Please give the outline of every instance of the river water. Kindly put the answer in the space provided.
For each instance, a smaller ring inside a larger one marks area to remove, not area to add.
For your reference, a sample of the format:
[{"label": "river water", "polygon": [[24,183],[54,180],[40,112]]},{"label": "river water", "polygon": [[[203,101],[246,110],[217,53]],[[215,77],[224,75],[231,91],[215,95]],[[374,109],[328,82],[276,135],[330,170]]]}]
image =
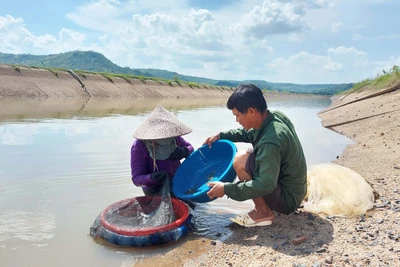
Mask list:
[{"label": "river water", "polygon": [[[164,253],[166,248],[150,248],[142,249],[114,247],[103,242],[96,242],[89,235],[89,229],[97,215],[110,204],[126,198],[142,195],[142,191],[133,185],[130,179],[129,151],[133,140],[132,133],[158,103],[176,114],[181,121],[193,128],[193,132],[184,137],[197,149],[209,135],[220,131],[239,127],[233,115],[225,106],[226,99],[180,100],[142,100],[131,101],[53,101],[0,101],[0,266],[129,266],[141,259]],[[336,158],[351,141],[347,138],[322,127],[317,113],[331,104],[328,97],[303,97],[275,99],[268,101],[269,110],[281,110],[292,120],[303,146],[308,165],[331,161]],[[204,204],[199,204],[194,214],[198,229],[180,242],[200,235],[206,238],[223,240],[230,236],[230,230],[227,226],[232,215],[253,208],[251,201],[237,202],[223,198]],[[236,144],[239,150],[248,148],[246,144]]]}]

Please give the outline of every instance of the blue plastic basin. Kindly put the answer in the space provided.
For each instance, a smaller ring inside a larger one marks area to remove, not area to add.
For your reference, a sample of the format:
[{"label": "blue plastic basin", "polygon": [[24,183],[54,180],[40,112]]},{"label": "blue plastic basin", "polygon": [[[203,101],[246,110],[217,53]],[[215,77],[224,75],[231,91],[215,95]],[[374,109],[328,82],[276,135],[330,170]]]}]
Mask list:
[{"label": "blue plastic basin", "polygon": [[195,151],[185,160],[183,162],[176,172],[172,181],[172,190],[176,197],[185,200],[202,203],[211,201],[207,194],[210,189],[207,183],[213,181],[232,182],[236,177],[236,173],[233,168],[233,161],[237,151],[236,147],[232,142],[225,140],[218,140],[212,144],[210,149],[206,144]]}]

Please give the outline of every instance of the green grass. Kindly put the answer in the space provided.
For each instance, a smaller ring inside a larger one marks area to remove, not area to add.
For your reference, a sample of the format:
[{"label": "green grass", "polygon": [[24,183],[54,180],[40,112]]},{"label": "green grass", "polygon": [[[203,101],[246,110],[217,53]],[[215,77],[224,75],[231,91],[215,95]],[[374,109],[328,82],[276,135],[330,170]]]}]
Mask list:
[{"label": "green grass", "polygon": [[354,93],[352,92],[360,91],[368,87],[368,88],[372,81],[371,79],[365,79],[353,85],[353,87],[348,90],[338,93],[338,95],[345,94]]},{"label": "green grass", "polygon": [[18,72],[19,73],[21,73],[21,69],[20,69],[19,65],[9,65],[14,68],[14,70]]},{"label": "green grass", "polygon": [[187,82],[187,85],[192,88],[195,87],[200,88],[200,84],[199,84],[195,82]]},{"label": "green grass", "polygon": [[46,68],[49,72],[53,73],[57,78],[58,76],[58,72],[56,70],[52,69],[48,69]]},{"label": "green grass", "polygon": [[84,78],[87,78],[86,73],[82,71],[77,70],[73,71],[78,75]]},{"label": "green grass", "polygon": [[144,76],[139,76],[137,77],[142,83],[146,83],[146,80]]},{"label": "green grass", "polygon": [[341,92],[336,95],[349,94],[355,92],[359,92],[363,90],[367,90],[371,89],[378,90],[392,85],[398,83],[400,83],[400,69],[399,67],[395,65],[388,71],[383,70],[381,75],[378,74],[376,78],[374,79],[366,79],[359,82],[353,85],[353,87],[346,91]]},{"label": "green grass", "polygon": [[182,86],[178,76],[174,76],[173,80],[174,79],[173,81],[179,85],[180,86]]},{"label": "green grass", "polygon": [[115,76],[123,79],[129,83],[131,84],[131,81],[132,77],[128,75],[120,74],[122,75],[119,75]]},{"label": "green grass", "polygon": [[114,76],[107,74],[109,73],[100,73],[101,77],[102,76],[111,82],[114,83],[113,79],[111,78]]}]

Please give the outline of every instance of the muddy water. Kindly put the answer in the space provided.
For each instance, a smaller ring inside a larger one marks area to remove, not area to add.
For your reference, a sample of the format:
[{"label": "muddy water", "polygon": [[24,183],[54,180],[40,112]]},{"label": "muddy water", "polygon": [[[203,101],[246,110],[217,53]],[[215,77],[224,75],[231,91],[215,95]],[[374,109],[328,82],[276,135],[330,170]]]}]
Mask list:
[{"label": "muddy water", "polygon": [[[0,266],[130,266],[134,263],[166,252],[200,236],[210,239],[223,240],[230,236],[229,219],[233,214],[253,208],[251,201],[235,202],[224,198],[205,204],[199,204],[194,213],[197,230],[176,244],[148,249],[118,248],[102,242],[95,242],[89,235],[89,229],[97,215],[107,206],[117,201],[142,194],[141,190],[135,187],[130,180],[129,151],[134,138],[130,135],[158,103],[174,112],[179,119],[193,128],[193,132],[184,137],[198,149],[207,136],[222,130],[238,127],[231,112],[224,107],[226,99],[207,100],[151,100],[134,101],[48,101],[0,101]],[[292,119],[303,145],[309,165],[333,160],[351,140],[321,127],[317,112],[329,105],[329,98],[315,98],[299,97],[295,99],[276,99],[269,101],[269,108],[283,111]],[[247,149],[247,145],[237,143],[238,149]]]}]

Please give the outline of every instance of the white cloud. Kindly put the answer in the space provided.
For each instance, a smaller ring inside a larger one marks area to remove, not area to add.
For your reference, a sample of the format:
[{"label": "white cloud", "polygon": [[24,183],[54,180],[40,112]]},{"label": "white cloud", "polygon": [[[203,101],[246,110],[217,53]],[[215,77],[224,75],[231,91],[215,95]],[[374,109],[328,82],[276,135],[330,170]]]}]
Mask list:
[{"label": "white cloud", "polygon": [[[396,56],[392,56],[388,58],[390,59],[379,61],[374,62],[371,64],[373,67],[373,75],[382,74],[382,70],[389,71],[394,65],[399,66],[400,66],[400,55]],[[371,76],[372,77],[367,77],[369,78],[373,77]]]},{"label": "white cloud", "polygon": [[314,55],[304,51],[291,56],[286,59],[284,58],[277,58],[270,63],[265,64],[269,71],[273,71],[275,75],[281,79],[286,76],[286,82],[295,82],[301,78],[307,83],[311,83],[313,81],[318,82],[322,82],[325,77],[323,69],[327,70],[326,66],[334,66],[338,63],[333,63],[331,59],[326,56]]},{"label": "white cloud", "polygon": [[363,40],[383,39],[385,40],[394,41],[400,39],[400,34],[396,33],[389,34],[376,36],[377,37],[368,36],[364,36],[358,33],[354,33],[352,39],[356,41]]},{"label": "white cloud", "polygon": [[360,51],[353,47],[347,48],[349,47],[340,46],[335,48],[329,48],[327,53],[340,55],[345,54],[353,54],[357,55],[366,56],[367,54],[366,52]]},{"label": "white cloud", "polygon": [[81,43],[85,40],[85,35],[74,31],[72,30],[62,28],[59,34],[59,41],[62,43],[66,42]]},{"label": "white cloud", "polygon": [[134,14],[132,17],[133,21],[133,26],[137,29],[149,31],[154,33],[155,32],[165,32],[163,33],[175,32],[180,29],[179,28],[179,21],[174,17],[165,14],[153,13],[155,14],[146,15],[142,16],[138,14]]},{"label": "white cloud", "polygon": [[[310,6],[315,8],[330,7],[332,7],[331,8],[336,6],[338,1],[336,0],[305,0],[304,2],[308,4]],[[294,2],[296,2],[295,0]]]},{"label": "white cloud", "polygon": [[341,22],[334,22],[336,23],[332,23],[331,29],[333,33],[337,33],[339,30],[343,25],[343,23]]},{"label": "white cloud", "polygon": [[304,7],[288,2],[284,3],[270,0],[266,0],[261,6],[257,6],[250,12],[242,17],[240,24],[237,27],[242,30],[245,34],[257,39],[262,39],[270,35],[278,34],[282,34],[294,32],[299,32],[309,28],[308,24],[302,16],[304,12]]},{"label": "white cloud", "polygon": [[329,63],[328,61],[324,67],[324,69],[331,71],[335,71],[343,69],[343,64],[337,63],[338,62],[329,61]]},{"label": "white cloud", "polygon": [[357,71],[361,71],[367,69],[371,67],[371,63],[368,59],[368,53],[364,52],[353,47],[340,46],[335,48],[329,48],[327,51],[329,57],[340,63],[344,66],[343,70],[345,70],[347,75],[353,75],[353,72]]},{"label": "white cloud", "polygon": [[400,34],[394,33],[395,34],[382,35],[377,38],[383,39],[394,40],[400,39]]},{"label": "white cloud", "polygon": [[22,18],[15,18],[7,14],[5,17],[0,16],[0,48],[2,51],[19,52],[18,43],[20,43],[24,38],[32,36],[26,29]]},{"label": "white cloud", "polygon": [[199,10],[192,10],[185,16],[178,18],[169,15],[156,13],[157,14],[146,15],[142,16],[138,14],[133,15],[133,27],[129,29],[133,32],[136,30],[149,46],[150,42],[154,48],[162,47],[177,53],[182,53],[204,54],[204,51],[212,52],[219,51],[227,47],[223,43],[222,27],[215,20],[211,12],[201,9]]},{"label": "white cloud", "polygon": [[[327,49],[327,53],[322,55],[314,54],[304,51],[288,57],[289,58],[277,58],[266,65],[268,72],[272,72],[274,77],[278,77],[279,80],[296,83],[301,80],[305,83],[338,83],[338,81],[345,82],[352,82],[373,76],[374,74],[374,67],[377,62],[369,62],[367,56],[368,54],[353,47],[338,46]],[[358,72],[357,77],[353,74]],[[381,67],[383,64],[379,64]]]},{"label": "white cloud", "polygon": [[73,30],[61,28],[58,38],[52,35],[47,34],[36,36],[30,33],[26,28],[22,18],[15,18],[9,15],[5,17],[0,17],[0,48],[2,52],[15,53],[33,53],[58,53],[81,48],[85,39],[84,35]]},{"label": "white cloud", "polygon": [[352,39],[356,41],[364,39],[368,39],[364,37],[360,34],[358,33],[356,33],[354,34],[353,35]]},{"label": "white cloud", "polygon": [[[198,63],[214,60],[219,61],[233,50],[230,45],[224,38],[222,27],[215,19],[212,13],[207,10],[192,10],[180,17],[159,13],[150,14],[146,15],[134,14],[130,23],[122,30],[104,35],[100,38],[103,44],[100,50],[102,52],[112,60],[126,66],[133,65],[128,62],[135,62],[136,67],[154,67],[155,63],[160,68],[173,70],[179,68],[186,68],[187,62]],[[199,68],[205,68],[200,63]]]}]

